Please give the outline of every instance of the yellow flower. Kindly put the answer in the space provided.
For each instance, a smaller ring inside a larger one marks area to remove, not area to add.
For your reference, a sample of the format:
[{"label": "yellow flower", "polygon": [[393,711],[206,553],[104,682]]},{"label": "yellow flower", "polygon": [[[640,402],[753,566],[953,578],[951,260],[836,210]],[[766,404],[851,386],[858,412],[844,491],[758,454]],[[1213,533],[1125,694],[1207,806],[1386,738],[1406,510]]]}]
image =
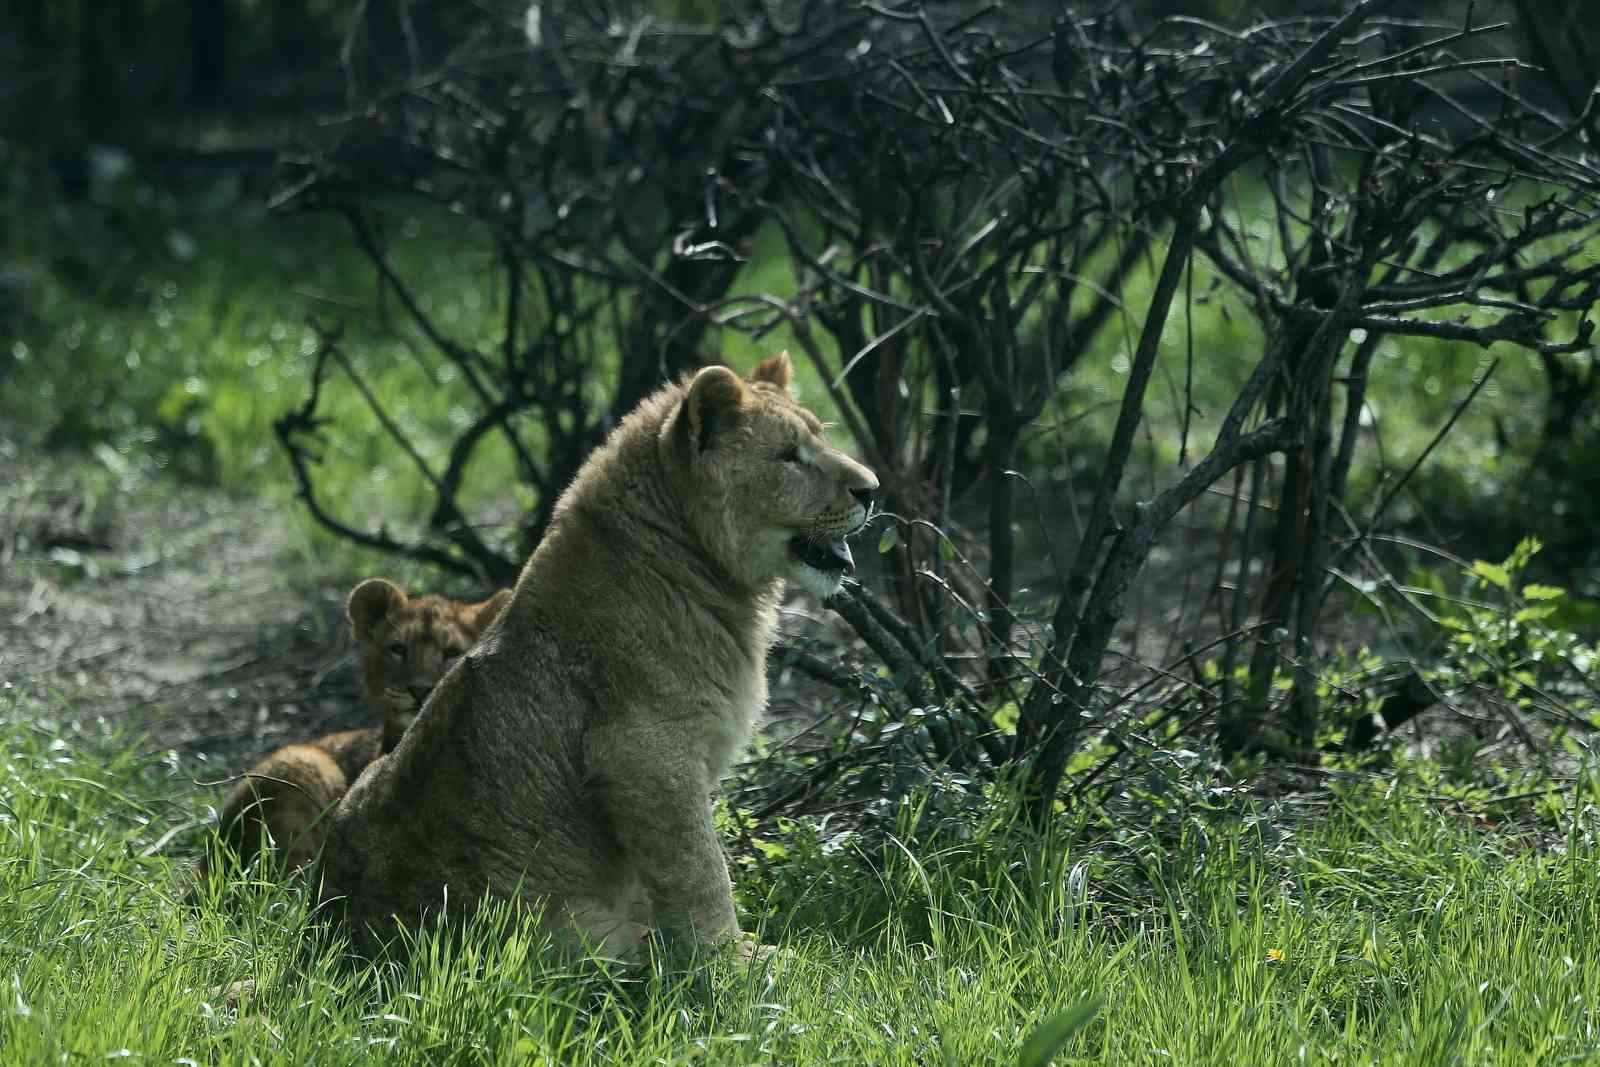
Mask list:
[{"label": "yellow flower", "polygon": [[1269,948],[1266,955],[1266,962],[1271,963],[1283,963],[1286,957],[1284,950],[1277,948]]}]

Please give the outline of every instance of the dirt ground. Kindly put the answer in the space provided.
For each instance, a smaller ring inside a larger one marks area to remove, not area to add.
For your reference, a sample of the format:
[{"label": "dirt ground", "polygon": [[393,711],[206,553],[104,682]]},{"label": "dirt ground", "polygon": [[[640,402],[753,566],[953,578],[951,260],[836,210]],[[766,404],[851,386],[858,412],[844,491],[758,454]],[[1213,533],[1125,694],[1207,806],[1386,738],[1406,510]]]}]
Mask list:
[{"label": "dirt ground", "polygon": [[315,581],[309,565],[290,556],[284,508],[204,489],[125,479],[91,459],[57,460],[0,451],[0,682],[56,693],[70,723],[90,733],[114,734],[151,748],[218,765],[217,779],[240,770],[254,755],[283,742],[364,723],[353,652],[342,622],[342,583]]}]

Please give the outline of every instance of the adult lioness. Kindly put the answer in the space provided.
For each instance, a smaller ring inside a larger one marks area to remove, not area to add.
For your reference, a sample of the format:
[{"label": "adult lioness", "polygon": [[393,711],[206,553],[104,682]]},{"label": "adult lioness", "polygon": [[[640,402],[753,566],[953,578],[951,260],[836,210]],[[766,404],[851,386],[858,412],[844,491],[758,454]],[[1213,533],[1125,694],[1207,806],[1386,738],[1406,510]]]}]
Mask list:
[{"label": "adult lioness", "polygon": [[211,861],[225,856],[244,864],[255,858],[264,842],[272,844],[282,868],[296,871],[318,856],[324,842],[326,814],[369,763],[395,746],[446,669],[466,650],[510,599],[510,590],[501,590],[485,601],[469,604],[433,594],[411,597],[388,580],[373,578],[360,583],[347,598],[346,613],[359,654],[362,692],[369,708],[381,718],[381,725],[329,734],[311,741],[282,746],[252,766],[230,793],[219,814],[216,856],[202,857],[196,868],[196,884],[203,884]]},{"label": "adult lioness", "polygon": [[645,399],[588,460],[560,501],[544,540],[524,568],[510,604],[476,647],[447,674],[400,745],[366,771],[334,812],[321,868],[323,897],[341,911],[358,946],[369,954],[426,916],[516,894],[544,908],[545,921],[562,940],[608,954],[631,955],[649,925],[680,947],[732,937],[737,929],[728,873],[712,821],[709,797],[766,701],[765,663],[784,579],[793,579],[820,596],[834,593],[853,563],[843,538],[864,523],[878,479],[825,442],[819,421],[790,397],[787,355],[764,360],[747,382],[725,367],[710,367]]}]

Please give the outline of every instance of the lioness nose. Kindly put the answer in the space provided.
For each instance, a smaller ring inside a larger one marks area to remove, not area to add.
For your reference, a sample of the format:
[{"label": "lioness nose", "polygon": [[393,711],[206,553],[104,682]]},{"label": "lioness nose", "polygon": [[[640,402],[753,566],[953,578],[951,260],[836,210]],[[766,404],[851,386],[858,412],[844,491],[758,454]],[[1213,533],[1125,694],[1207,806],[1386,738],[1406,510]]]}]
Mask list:
[{"label": "lioness nose", "polygon": [[419,706],[424,703],[431,691],[431,687],[423,686],[408,686],[407,689]]},{"label": "lioness nose", "polygon": [[876,488],[855,488],[850,491],[854,497],[869,511],[872,509],[876,498]]}]

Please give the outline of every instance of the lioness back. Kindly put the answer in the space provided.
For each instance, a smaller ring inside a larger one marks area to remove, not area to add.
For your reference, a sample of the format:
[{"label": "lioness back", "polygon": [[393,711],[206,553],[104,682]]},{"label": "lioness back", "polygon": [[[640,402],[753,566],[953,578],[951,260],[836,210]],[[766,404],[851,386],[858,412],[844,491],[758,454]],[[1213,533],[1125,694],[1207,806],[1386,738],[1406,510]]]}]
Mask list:
[{"label": "lioness back", "polygon": [[411,596],[385,579],[370,579],[357,586],[347,598],[346,613],[358,651],[363,697],[381,725],[333,733],[310,741],[282,746],[252,766],[229,794],[219,814],[217,852],[199,862],[196,881],[203,881],[215,857],[245,865],[257,857],[264,843],[273,849],[278,866],[293,872],[316,858],[325,840],[325,815],[367,765],[397,743],[436,683],[510,599],[507,589],[480,603],[461,602],[436,595]]},{"label": "lioness back", "polygon": [[402,928],[441,913],[460,915],[482,899],[522,896],[564,942],[610,953],[630,954],[651,925],[674,943],[700,944],[737,934],[727,869],[711,819],[710,796],[766,702],[765,658],[775,631],[777,602],[786,578],[826,597],[853,565],[843,538],[864,523],[877,478],[824,441],[820,422],[788,395],[788,357],[775,357],[746,380],[718,366],[662,389],[628,415],[578,472],[499,620],[441,683],[397,747],[367,768],[335,810],[320,871],[322,892],[363,950],[377,952]]}]

